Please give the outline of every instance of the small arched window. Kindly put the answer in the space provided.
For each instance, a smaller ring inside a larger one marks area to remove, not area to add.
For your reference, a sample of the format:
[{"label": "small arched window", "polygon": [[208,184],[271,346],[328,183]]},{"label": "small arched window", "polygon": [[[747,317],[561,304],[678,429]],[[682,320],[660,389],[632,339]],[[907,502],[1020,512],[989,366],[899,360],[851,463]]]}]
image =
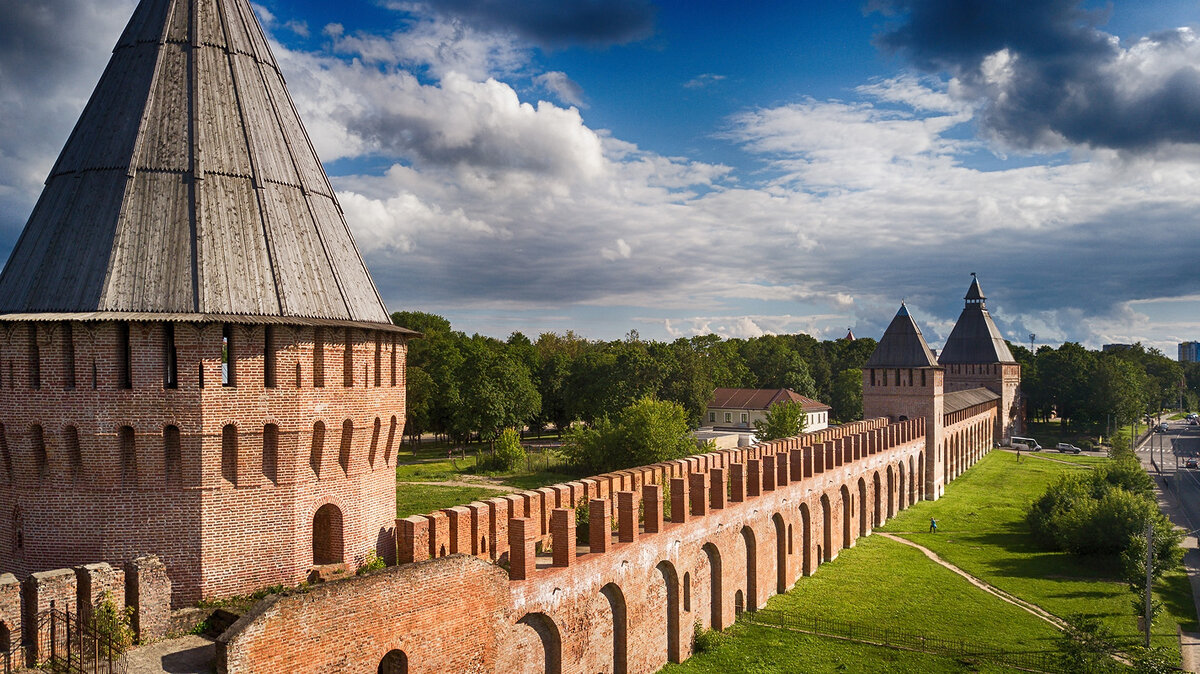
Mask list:
[{"label": "small arched window", "polygon": [[395,649],[390,651],[383,657],[377,670],[378,674],[408,674],[408,660],[406,655],[402,650]]},{"label": "small arched window", "polygon": [[314,476],[319,478],[321,473],[321,468],[325,439],[325,424],[319,420],[314,423],[312,434],[312,440],[310,452],[310,467]]},{"label": "small arched window", "polygon": [[313,346],[313,383],[314,387],[324,387],[324,332],[322,327],[314,327]]},{"label": "small arched window", "polygon": [[262,470],[264,477],[274,484],[278,482],[278,446],[279,430],[277,424],[265,424],[263,432],[263,443]]},{"label": "small arched window", "polygon": [[348,473],[351,455],[353,432],[353,423],[349,418],[343,422],[339,453],[339,462],[344,474]]},{"label": "small arched window", "polygon": [[237,427],[232,424],[226,424],[222,430],[222,440],[221,469],[224,480],[231,484],[237,484],[238,439]]},{"label": "small arched window", "polygon": [[345,328],[343,338],[343,381],[344,387],[352,387],[354,383],[353,365],[354,349],[354,344],[352,330],[349,328]]}]

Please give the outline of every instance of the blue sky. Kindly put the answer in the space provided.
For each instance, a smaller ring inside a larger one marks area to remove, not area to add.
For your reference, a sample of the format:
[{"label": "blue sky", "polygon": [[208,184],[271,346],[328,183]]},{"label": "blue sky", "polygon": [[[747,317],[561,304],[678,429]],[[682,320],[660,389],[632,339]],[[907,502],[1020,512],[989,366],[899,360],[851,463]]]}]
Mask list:
[{"label": "blue sky", "polygon": [[[617,338],[632,329],[658,340],[715,331],[725,337],[803,331],[824,339],[845,333],[878,336],[904,298],[935,348],[950,331],[972,272],[977,272],[1005,336],[1025,344],[1031,331],[1040,343],[1142,341],[1174,356],[1177,341],[1200,339],[1200,275],[1195,272],[1200,171],[1200,9],[1196,2],[1031,3],[1014,0],[871,0],[867,2],[728,2],[418,0],[258,0],[256,10],[387,306],[443,313],[460,329],[494,335],[572,330],[593,338]],[[9,250],[136,0],[0,0],[0,108],[0,256]]]}]

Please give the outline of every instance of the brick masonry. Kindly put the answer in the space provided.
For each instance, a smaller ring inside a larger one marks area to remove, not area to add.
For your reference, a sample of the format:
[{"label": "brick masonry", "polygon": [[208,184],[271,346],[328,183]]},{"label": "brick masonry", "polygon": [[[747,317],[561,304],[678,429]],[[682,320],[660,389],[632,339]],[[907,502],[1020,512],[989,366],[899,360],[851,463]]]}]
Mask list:
[{"label": "brick masonry", "polygon": [[[265,385],[266,327],[261,325],[232,325],[233,386],[222,386],[222,324],[129,323],[130,387],[123,387],[122,323],[109,322],[0,322],[0,570],[21,576],[58,567],[105,562],[117,568],[144,554],[158,554],[174,587],[173,605],[179,607],[203,598],[245,593],[271,584],[302,582],[314,565],[314,530],[318,508],[328,505],[338,511],[329,521],[341,525],[331,547],[353,570],[371,550],[394,562],[394,455],[402,438],[405,413],[405,338],[393,332],[320,328],[280,325],[271,326],[275,358],[275,387]],[[165,387],[167,325],[172,325],[177,353],[177,387]],[[347,334],[352,354],[348,379],[343,365]],[[178,433],[178,450],[167,449],[172,433]],[[323,359],[313,358],[319,340]]]},{"label": "brick masonry", "polygon": [[[881,417],[784,440],[597,476],[549,489],[573,494],[590,509],[589,545],[572,546],[576,535],[566,520],[574,513],[551,508],[547,535],[542,536],[532,491],[493,501],[514,506],[504,515],[509,549],[499,555],[512,571],[506,575],[492,551],[428,559],[426,518],[401,519],[399,559],[421,559],[367,577],[330,583],[308,593],[270,599],[247,615],[217,641],[221,672],[375,672],[390,650],[403,650],[410,672],[651,672],[691,656],[693,623],[722,628],[733,623],[738,606],[761,607],[771,595],[786,589],[924,494],[925,419],[891,423]],[[988,433],[960,431],[991,425],[995,405],[949,427],[950,437],[963,437],[961,468],[968,466],[989,450]],[[614,506],[624,526],[639,499],[643,516],[637,535],[607,526]],[[750,464],[758,466],[757,494],[738,493],[733,476],[746,475]],[[491,509],[469,509],[473,530],[489,530]],[[663,482],[672,481],[672,521],[662,522]],[[731,499],[712,499],[710,493],[733,490]],[[764,480],[766,464],[774,465],[773,480]]]}]

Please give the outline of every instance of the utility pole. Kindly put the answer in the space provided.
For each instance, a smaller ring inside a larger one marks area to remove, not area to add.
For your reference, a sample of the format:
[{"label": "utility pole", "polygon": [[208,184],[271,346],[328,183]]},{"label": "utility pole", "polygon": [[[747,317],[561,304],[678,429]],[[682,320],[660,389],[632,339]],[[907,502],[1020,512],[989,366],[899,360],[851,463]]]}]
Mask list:
[{"label": "utility pole", "polygon": [[1036,334],[1031,332],[1029,335],[1030,345],[1030,349],[1031,353],[1035,352],[1035,344]]},{"label": "utility pole", "polygon": [[1146,582],[1144,594],[1144,644],[1146,648],[1150,648],[1151,628],[1152,618],[1151,614],[1152,608],[1152,598],[1151,593],[1153,560],[1154,554],[1154,537],[1152,520],[1147,518],[1146,527]]}]

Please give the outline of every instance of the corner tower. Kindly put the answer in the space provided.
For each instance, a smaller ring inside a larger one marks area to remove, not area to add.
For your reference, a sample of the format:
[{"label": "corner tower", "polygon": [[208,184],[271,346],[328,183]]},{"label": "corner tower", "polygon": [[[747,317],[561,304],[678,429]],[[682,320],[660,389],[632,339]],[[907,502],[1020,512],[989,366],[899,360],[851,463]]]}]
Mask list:
[{"label": "corner tower", "polygon": [[995,438],[1006,438],[1022,432],[1022,417],[1019,392],[1020,378],[1020,366],[1015,360],[1006,342],[995,325],[985,305],[985,298],[976,275],[972,274],[973,279],[964,299],[965,305],[939,357],[939,364],[945,368],[947,393],[983,387],[1001,396]]},{"label": "corner tower", "polygon": [[160,555],[174,584],[174,604],[303,580],[314,565],[361,562],[370,551],[393,557],[394,490],[393,455],[404,423],[406,331],[393,326],[290,97],[248,0],[142,0],[114,49],[110,62],[47,180],[43,192],[0,278],[0,570],[19,574],[98,561],[120,563],[145,552]]},{"label": "corner tower", "polygon": [[904,303],[884,333],[863,369],[863,396],[864,418],[887,417],[894,422],[917,418],[925,419],[925,471],[923,482],[926,486],[925,500],[936,500],[944,493],[944,480],[942,440],[943,418],[943,372]]}]

